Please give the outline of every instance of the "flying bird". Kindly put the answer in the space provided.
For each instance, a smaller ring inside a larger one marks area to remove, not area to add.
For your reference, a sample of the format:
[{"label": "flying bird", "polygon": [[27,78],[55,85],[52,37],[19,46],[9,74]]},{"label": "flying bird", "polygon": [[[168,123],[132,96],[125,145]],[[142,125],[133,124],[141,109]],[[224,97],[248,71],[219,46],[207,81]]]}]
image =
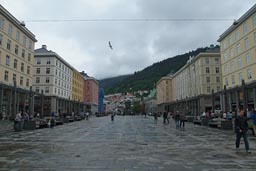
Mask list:
[{"label": "flying bird", "polygon": [[113,49],[113,48],[110,41],[109,42],[109,46],[112,51]]}]

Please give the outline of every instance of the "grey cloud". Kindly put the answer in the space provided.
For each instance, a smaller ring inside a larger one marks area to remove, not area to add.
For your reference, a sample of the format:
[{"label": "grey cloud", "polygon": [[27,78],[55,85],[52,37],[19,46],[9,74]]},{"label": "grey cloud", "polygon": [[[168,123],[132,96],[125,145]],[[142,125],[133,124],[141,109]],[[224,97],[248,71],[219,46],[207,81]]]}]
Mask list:
[{"label": "grey cloud", "polygon": [[[204,46],[208,46],[216,41],[221,33],[233,22],[231,21],[165,21],[161,22],[33,22],[27,22],[27,26],[36,36],[38,40],[36,47],[40,47],[43,44],[47,44],[49,48],[62,56],[66,61],[70,63],[79,70],[85,70],[88,74],[97,78],[102,78],[132,73],[168,57],[183,53]],[[23,20],[34,19],[125,19],[172,18],[176,19],[183,18],[238,18],[252,6],[256,2],[250,1],[244,1],[230,0],[226,1],[220,0],[211,1],[199,0],[195,1],[189,0],[135,0],[131,1],[123,0],[78,0],[74,1],[64,0],[22,0],[16,1],[2,0],[2,5],[8,9],[16,17]],[[110,50],[108,46],[108,40],[112,43],[114,50]]]}]

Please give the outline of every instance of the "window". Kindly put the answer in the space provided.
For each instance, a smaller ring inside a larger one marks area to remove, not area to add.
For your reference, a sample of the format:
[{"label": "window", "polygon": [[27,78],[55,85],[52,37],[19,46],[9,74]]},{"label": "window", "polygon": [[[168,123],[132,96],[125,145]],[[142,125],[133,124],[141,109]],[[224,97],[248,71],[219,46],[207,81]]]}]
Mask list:
[{"label": "window", "polygon": [[13,74],[13,83],[16,83],[16,74]]},{"label": "window", "polygon": [[229,38],[229,45],[232,45],[233,41],[232,40],[232,35],[230,35]]},{"label": "window", "polygon": [[55,71],[55,75],[59,74],[58,73],[57,68]]},{"label": "window", "polygon": [[0,18],[0,29],[4,29],[4,19],[2,18]]},{"label": "window", "polygon": [[244,23],[243,26],[243,32],[245,35],[248,31],[248,27],[247,23]]},{"label": "window", "polygon": [[242,59],[240,58],[238,58],[238,68],[241,68],[242,66]]},{"label": "window", "polygon": [[19,41],[20,37],[20,32],[18,31],[16,31],[16,40]]},{"label": "window", "polygon": [[205,64],[209,64],[210,62],[209,63],[209,58],[205,58]]},{"label": "window", "polygon": [[252,19],[253,27],[256,27],[256,15],[254,15]]},{"label": "window", "polygon": [[231,48],[230,51],[230,57],[231,59],[234,55],[233,48]]},{"label": "window", "polygon": [[220,83],[220,77],[216,77],[216,83]]},{"label": "window", "polygon": [[215,69],[216,73],[219,73],[220,72],[219,67],[216,67]]},{"label": "window", "polygon": [[234,71],[234,61],[231,61],[230,65],[231,71],[231,72]]},{"label": "window", "polygon": [[31,55],[32,54],[28,53],[28,60],[30,63],[31,59]]},{"label": "window", "polygon": [[8,55],[6,55],[6,65],[9,66],[10,66],[10,56]]},{"label": "window", "polygon": [[18,51],[19,47],[18,45],[15,45],[15,54],[18,55]]},{"label": "window", "polygon": [[223,49],[226,49],[226,41],[223,41]]},{"label": "window", "polygon": [[7,81],[8,81],[8,71],[5,71],[4,80]]},{"label": "window", "polygon": [[26,87],[29,87],[29,79],[27,79],[26,82]]},{"label": "window", "polygon": [[55,83],[57,86],[57,79],[55,77]]},{"label": "window", "polygon": [[225,81],[227,87],[228,85],[228,78],[226,76]]},{"label": "window", "polygon": [[20,85],[23,86],[23,76],[21,76],[20,79]]},{"label": "window", "polygon": [[240,38],[240,33],[238,29],[235,33],[236,35],[236,40],[239,40]]},{"label": "window", "polygon": [[12,26],[13,25],[9,24],[8,31],[8,35],[12,36]]},{"label": "window", "polygon": [[41,64],[41,58],[37,58],[37,64]]},{"label": "window", "polygon": [[209,86],[207,86],[207,93],[211,93],[211,87]]},{"label": "window", "polygon": [[221,90],[220,86],[217,86],[217,92],[221,91]]},{"label": "window", "polygon": [[36,87],[35,90],[38,94],[39,92],[39,87]]},{"label": "window", "polygon": [[27,66],[27,74],[30,74],[30,66]]},{"label": "window", "polygon": [[2,46],[3,37],[4,36],[0,34],[0,46]]},{"label": "window", "polygon": [[32,47],[32,41],[30,39],[29,44],[29,48],[31,51]]},{"label": "window", "polygon": [[56,66],[58,66],[58,60],[56,60]]},{"label": "window", "polygon": [[55,94],[57,94],[57,88],[55,88]]},{"label": "window", "polygon": [[236,47],[237,47],[237,53],[240,53],[241,49],[240,48],[240,43],[238,43]]},{"label": "window", "polygon": [[214,58],[215,64],[219,64],[220,62],[219,63],[219,58],[215,58],[215,60]]},{"label": "window", "polygon": [[45,87],[45,93],[49,93],[49,87]]},{"label": "window", "polygon": [[14,66],[13,66],[16,70],[17,68],[17,59],[14,59]]},{"label": "window", "polygon": [[227,53],[224,53],[223,57],[225,62],[227,59]]},{"label": "window", "polygon": [[210,83],[210,77],[206,77],[206,82],[209,83]]},{"label": "window", "polygon": [[233,75],[231,76],[232,84],[235,84],[235,76]]},{"label": "window", "polygon": [[[210,71],[209,67],[206,67],[206,73],[210,73]],[[166,80],[166,82],[167,82],[167,81]]]},{"label": "window", "polygon": [[241,83],[243,79],[242,74],[242,72],[241,72],[238,74],[239,78],[239,83]]},{"label": "window", "polygon": [[228,72],[227,64],[225,64],[224,67],[224,73],[227,74]]},{"label": "window", "polygon": [[244,41],[245,49],[248,49],[249,47],[249,39],[247,37]]},{"label": "window", "polygon": [[24,34],[23,39],[23,44],[26,48],[26,36]]},{"label": "window", "polygon": [[248,80],[252,79],[252,73],[251,69],[248,69],[247,72],[247,78]]},{"label": "window", "polygon": [[49,83],[50,81],[49,77],[46,77],[46,83]]},{"label": "window", "polygon": [[22,58],[26,57],[25,56],[25,49],[22,49]]},{"label": "window", "polygon": [[22,61],[21,66],[21,72],[24,72],[24,63]]},{"label": "window", "polygon": [[246,56],[246,64],[250,64],[251,60],[251,58],[250,53],[247,53]]},{"label": "window", "polygon": [[40,77],[36,77],[36,82],[37,84],[40,83]]},{"label": "window", "polygon": [[40,74],[40,68],[36,68],[36,74]]},{"label": "window", "polygon": [[7,49],[10,50],[11,48],[11,40],[8,39],[7,42]]},{"label": "window", "polygon": [[51,60],[49,59],[48,58],[46,64],[51,64]]},{"label": "window", "polygon": [[50,68],[46,68],[46,74],[50,74]]}]

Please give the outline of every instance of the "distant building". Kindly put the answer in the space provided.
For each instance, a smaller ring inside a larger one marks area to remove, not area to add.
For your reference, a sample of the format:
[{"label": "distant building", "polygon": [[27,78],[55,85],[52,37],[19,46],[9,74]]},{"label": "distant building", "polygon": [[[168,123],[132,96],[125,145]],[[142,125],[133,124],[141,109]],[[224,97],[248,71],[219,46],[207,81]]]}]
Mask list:
[{"label": "distant building", "polygon": [[156,89],[152,89],[154,90],[151,90],[148,96],[143,99],[144,108],[144,112],[148,113],[146,114],[157,112],[157,100],[156,93]]},{"label": "distant building", "polygon": [[[47,50],[47,46],[43,44],[42,48],[40,48],[35,50],[35,56],[33,76],[34,76],[33,83],[33,90],[38,93],[43,93],[46,97],[44,100],[44,111],[43,109],[45,115],[49,115],[53,112],[58,113],[70,113],[74,110],[69,101],[72,100],[72,83],[73,69],[71,65],[69,64],[61,57],[56,53],[50,50]],[[40,97],[35,102],[35,108],[36,112],[40,112],[41,104]]]},{"label": "distant building", "polygon": [[162,112],[164,110],[175,112],[177,111],[193,115],[198,115],[199,113],[217,109],[221,108],[220,95],[213,98],[213,93],[221,92],[222,83],[221,76],[221,68],[219,48],[213,48],[213,47],[208,50],[199,54],[195,57],[191,57],[184,66],[171,76],[164,77],[160,79],[157,83],[157,99],[158,111]]},{"label": "distant building", "polygon": [[256,56],[255,52],[256,50],[256,4],[251,8],[230,26],[224,33],[219,36],[218,42],[220,42],[221,48],[221,55],[222,77],[223,84],[226,89],[224,100],[224,110],[229,111],[238,111],[239,108],[249,109],[250,110],[256,107]]},{"label": "distant building", "polygon": [[162,111],[167,110],[169,110],[170,109],[165,109],[166,104],[167,104],[173,101],[173,81],[172,76],[166,76],[164,77],[163,77],[157,82],[156,87],[156,92],[157,90],[156,97],[156,103],[158,107],[158,111],[164,112]]},{"label": "distant building", "polygon": [[99,106],[98,112],[101,113],[105,112],[104,105],[104,89],[103,88],[99,88],[99,104],[98,102]]},{"label": "distant building", "polygon": [[84,79],[84,97],[83,101],[85,105],[85,110],[90,112],[94,114],[97,112],[98,112],[99,94],[99,86],[98,81],[94,78],[89,76],[83,71],[84,72],[80,72]]},{"label": "distant building", "polygon": [[28,112],[29,90],[32,85],[33,73],[34,51],[34,45],[37,40],[35,39],[35,35],[26,28],[24,23],[21,22],[17,19],[10,13],[0,4],[0,117],[9,118],[16,114],[18,110],[23,110]]}]

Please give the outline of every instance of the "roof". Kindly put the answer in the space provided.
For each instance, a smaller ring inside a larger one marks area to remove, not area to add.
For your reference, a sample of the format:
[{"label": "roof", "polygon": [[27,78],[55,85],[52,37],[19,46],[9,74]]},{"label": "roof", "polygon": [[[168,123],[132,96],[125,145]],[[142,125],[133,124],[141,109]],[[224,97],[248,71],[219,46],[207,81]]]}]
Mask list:
[{"label": "roof", "polygon": [[35,35],[24,26],[22,26],[21,22],[17,19],[7,10],[0,4],[0,14],[1,14],[9,20],[10,20],[10,22],[22,31],[24,32],[22,33],[24,33],[35,42],[37,42],[36,38],[35,40]]},{"label": "roof", "polygon": [[228,35],[237,28],[254,13],[256,12],[256,4],[254,4],[248,11],[237,20],[235,22],[238,24],[234,24],[229,27],[224,33],[222,33],[217,41],[219,42],[221,41]]},{"label": "roof", "polygon": [[38,49],[35,49],[34,52],[35,52],[34,56],[35,58],[40,57],[55,57],[59,59],[61,61],[66,65],[72,69],[73,70],[75,70],[74,67],[73,67],[60,56],[56,53],[50,50],[47,50],[46,45],[45,48],[43,44],[43,47]]}]

